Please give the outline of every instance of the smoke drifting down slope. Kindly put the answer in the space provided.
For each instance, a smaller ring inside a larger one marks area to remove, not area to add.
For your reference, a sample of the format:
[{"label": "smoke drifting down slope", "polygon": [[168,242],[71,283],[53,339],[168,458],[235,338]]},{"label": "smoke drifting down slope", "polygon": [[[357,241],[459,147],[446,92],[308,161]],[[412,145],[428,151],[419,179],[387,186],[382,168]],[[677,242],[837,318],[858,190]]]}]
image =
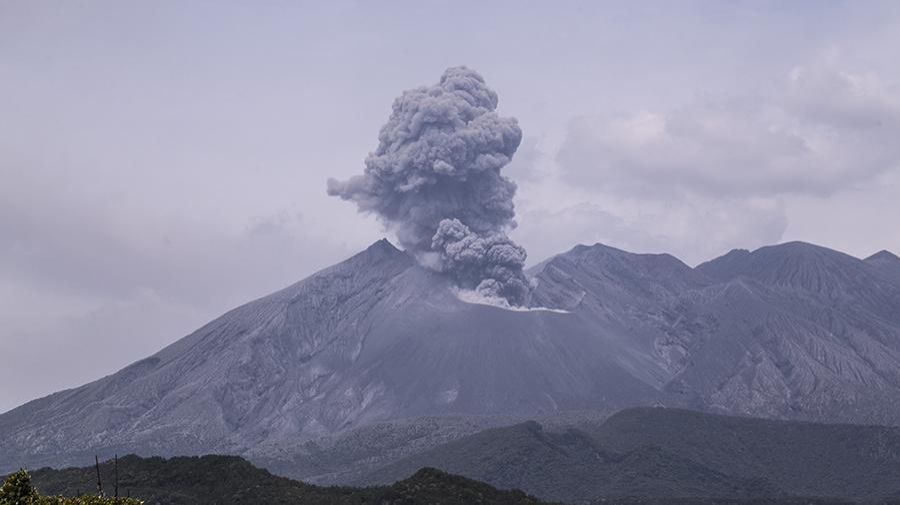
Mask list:
[{"label": "smoke drifting down slope", "polygon": [[465,67],[448,68],[437,85],[406,91],[394,101],[392,115],[380,131],[378,148],[366,158],[364,174],[342,181],[328,179],[328,193],[356,203],[360,211],[375,213],[389,230],[396,232],[401,246],[414,253],[420,262],[451,277],[460,288],[474,290],[484,296],[503,299],[514,305],[524,305],[528,299],[529,283],[523,271],[527,252],[505,234],[516,225],[513,199],[516,189],[515,183],[500,173],[510,161],[521,141],[522,133],[515,119],[501,117],[495,112],[498,102],[497,94],[485,85],[484,79],[476,72]]}]

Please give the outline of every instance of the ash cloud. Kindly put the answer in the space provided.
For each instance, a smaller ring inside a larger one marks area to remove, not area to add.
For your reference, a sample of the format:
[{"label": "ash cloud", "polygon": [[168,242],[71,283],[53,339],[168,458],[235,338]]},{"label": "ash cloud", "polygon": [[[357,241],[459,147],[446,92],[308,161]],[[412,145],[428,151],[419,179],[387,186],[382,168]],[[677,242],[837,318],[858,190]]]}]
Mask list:
[{"label": "ash cloud", "polygon": [[515,183],[501,174],[501,169],[509,163],[523,137],[515,118],[501,117],[495,112],[499,98],[478,73],[465,67],[454,67],[446,70],[437,85],[405,91],[394,103],[391,116],[380,132],[378,148],[366,158],[364,173],[344,181],[328,180],[328,194],[356,203],[360,211],[375,213],[389,229],[396,232],[401,246],[421,257],[439,260],[424,262],[452,277],[460,288],[474,290],[485,296],[501,298],[514,305],[525,305],[528,295],[528,281],[523,272],[526,252],[505,235],[516,225],[513,199],[516,189]]},{"label": "ash cloud", "polygon": [[440,252],[441,264],[445,271],[452,272],[459,283],[465,287],[473,287],[478,294],[491,298],[502,298],[516,305],[522,305],[529,295],[529,284],[522,271],[527,256],[524,248],[518,245],[501,232],[482,234],[475,233],[458,219],[445,219],[440,222],[437,230],[432,239],[432,249]]}]

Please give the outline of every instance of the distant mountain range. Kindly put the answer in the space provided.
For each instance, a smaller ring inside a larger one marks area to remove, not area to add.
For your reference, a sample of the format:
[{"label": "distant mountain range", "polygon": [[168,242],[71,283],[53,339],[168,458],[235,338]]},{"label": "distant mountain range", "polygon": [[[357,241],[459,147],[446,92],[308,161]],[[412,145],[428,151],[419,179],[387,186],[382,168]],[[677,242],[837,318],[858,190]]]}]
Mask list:
[{"label": "distant mountain range", "polygon": [[[634,254],[601,245],[581,246],[547,260],[530,271],[536,285],[529,309],[513,310],[472,302],[455,294],[448,280],[382,240],[359,254],[283,290],[233,310],[154,355],[96,382],[41,398],[0,415],[0,468],[76,464],[97,452],[169,455],[217,452],[243,455],[289,475],[311,477],[342,473],[342,465],[352,463],[355,475],[492,426],[507,425],[538,416],[566,418],[581,410],[600,418],[630,406],[661,405],[782,419],[900,425],[900,259],[885,251],[863,260],[814,245],[793,243],[731,253],[692,269],[671,255]],[[312,467],[308,456],[319,449],[331,455],[332,466]],[[382,447],[392,439],[393,449],[363,458],[367,447]],[[338,458],[334,447],[351,448]]]}]

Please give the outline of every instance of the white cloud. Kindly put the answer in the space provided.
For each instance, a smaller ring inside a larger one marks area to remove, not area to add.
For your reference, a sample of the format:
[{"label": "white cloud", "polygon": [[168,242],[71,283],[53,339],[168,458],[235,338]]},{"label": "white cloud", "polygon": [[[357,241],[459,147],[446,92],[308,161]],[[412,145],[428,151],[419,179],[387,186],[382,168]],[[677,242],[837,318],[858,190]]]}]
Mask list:
[{"label": "white cloud", "polygon": [[4,185],[0,186],[0,343],[0,354],[10,363],[0,373],[0,383],[12,383],[31,370],[51,369],[56,372],[30,378],[26,386],[0,398],[0,412],[37,396],[96,379],[156,351],[231,308],[274,291],[353,254],[381,236],[373,222],[368,234],[337,235],[332,227],[340,228],[340,215],[327,221],[292,210],[250,219],[243,227],[165,212],[164,208],[144,208],[128,200],[101,198],[56,182],[58,177],[0,167]]},{"label": "white cloud", "polygon": [[[829,213],[871,217],[879,211],[863,195],[876,195],[880,180],[893,180],[900,163],[900,89],[882,81],[874,71],[845,71],[834,57],[824,57],[809,65],[794,67],[771,91],[718,100],[706,99],[664,110],[598,114],[576,117],[570,122],[567,134],[556,151],[537,155],[534,146],[527,152],[530,171],[546,175],[539,180],[525,178],[520,192],[517,238],[528,250],[531,264],[577,243],[600,242],[638,252],[670,252],[693,265],[736,248],[752,248],[779,242],[790,229],[790,237],[813,240],[831,247],[835,230],[813,223],[828,214],[829,202],[845,202],[843,210]],[[876,234],[886,248],[898,240],[890,234]],[[859,235],[859,226],[845,233],[846,237]],[[852,226],[833,215],[829,220]],[[866,248],[878,241],[868,237]]]},{"label": "white cloud", "polygon": [[740,197],[806,194],[826,196],[854,184],[864,182],[900,165],[900,94],[880,81],[876,73],[846,73],[825,62],[794,68],[772,94],[717,100],[702,100],[687,106],[666,111],[646,111],[605,116],[576,118],[570,125],[569,134],[557,156],[567,181],[601,190],[637,195],[684,190],[696,194]]},{"label": "white cloud", "polygon": [[4,284],[0,288],[0,320],[5,321],[0,333],[0,353],[8,365],[0,368],[0,384],[24,386],[7,388],[0,400],[0,412],[37,397],[95,380],[151,354],[206,322],[209,313],[186,304],[180,300],[163,297],[149,288],[134,288],[130,294],[104,299],[92,298],[80,295],[63,296],[26,284]]},{"label": "white cloud", "polygon": [[692,266],[735,248],[754,248],[779,241],[787,226],[783,202],[777,199],[722,199],[703,197],[682,198],[656,201],[619,198],[613,195],[605,195],[603,205],[591,200],[558,209],[535,209],[523,211],[521,217],[522,224],[514,236],[528,250],[530,265],[579,244],[601,243],[634,252],[671,253]]}]

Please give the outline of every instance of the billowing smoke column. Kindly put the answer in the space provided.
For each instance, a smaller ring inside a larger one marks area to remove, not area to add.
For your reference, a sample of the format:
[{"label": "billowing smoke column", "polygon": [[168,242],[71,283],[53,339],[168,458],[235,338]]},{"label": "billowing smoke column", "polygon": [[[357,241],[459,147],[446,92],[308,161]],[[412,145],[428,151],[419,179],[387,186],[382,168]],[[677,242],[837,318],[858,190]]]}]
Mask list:
[{"label": "billowing smoke column", "polygon": [[503,299],[514,305],[525,305],[530,286],[523,272],[526,252],[504,233],[515,226],[513,198],[517,185],[499,172],[510,161],[521,141],[522,133],[515,119],[501,117],[495,112],[498,102],[497,94],[485,85],[484,80],[478,73],[465,67],[448,68],[437,85],[405,91],[394,103],[391,116],[380,132],[378,149],[366,158],[364,174],[345,181],[328,180],[328,193],[357,203],[360,211],[375,213],[388,227],[396,232],[401,245],[421,258],[438,258],[436,269],[451,276],[461,288],[475,290],[484,296]]}]

